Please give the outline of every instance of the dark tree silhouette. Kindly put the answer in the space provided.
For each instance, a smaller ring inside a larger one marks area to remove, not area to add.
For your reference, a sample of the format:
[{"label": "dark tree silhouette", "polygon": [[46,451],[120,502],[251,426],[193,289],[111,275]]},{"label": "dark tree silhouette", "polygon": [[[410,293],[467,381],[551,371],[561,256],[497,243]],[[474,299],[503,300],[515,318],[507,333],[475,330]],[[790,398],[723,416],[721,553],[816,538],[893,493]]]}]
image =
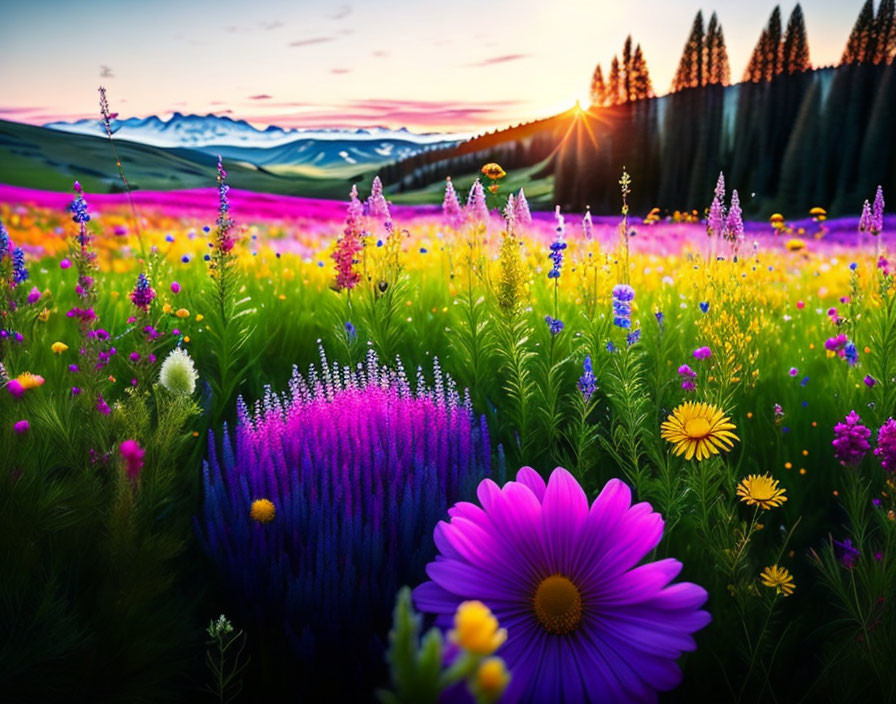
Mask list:
[{"label": "dark tree silhouette", "polygon": [[875,22],[874,34],[875,38],[875,47],[872,58],[873,63],[886,65],[896,60],[896,0],[881,0]]},{"label": "dark tree silhouette", "polygon": [[602,107],[606,104],[607,98],[607,87],[604,80],[601,65],[598,63],[593,75],[590,88],[590,100],[592,106]]},{"label": "dark tree silhouette", "polygon": [[675,92],[688,88],[704,85],[705,55],[705,37],[702,11],[698,11],[695,17],[690,34],[684,48],[676,74],[673,80],[672,91]]},{"label": "dark tree silhouette", "polygon": [[622,102],[622,82],[621,71],[618,57],[614,56],[612,60],[607,85],[607,99],[606,104],[611,105],[616,105]]},{"label": "dark tree silhouette", "polygon": [[873,0],[866,0],[861,10],[849,37],[841,60],[841,64],[867,63],[872,61],[875,50],[875,19],[873,5]]},{"label": "dark tree silhouette", "polygon": [[783,57],[783,71],[788,74],[800,73],[810,69],[809,49],[804,17],[801,7],[798,3],[791,14],[787,26],[782,49]]},{"label": "dark tree silhouette", "polygon": [[638,44],[635,49],[631,63],[631,100],[642,100],[653,96],[652,83],[649,74],[648,68],[642,52],[640,44]]},{"label": "dark tree silhouette", "polygon": [[715,12],[712,13],[705,37],[705,48],[706,64],[704,85],[728,85],[730,81],[730,69],[723,31]]},{"label": "dark tree silhouette", "polygon": [[621,67],[622,77],[621,84],[622,102],[627,102],[633,100],[632,87],[632,39],[630,34],[626,39],[623,46]]}]

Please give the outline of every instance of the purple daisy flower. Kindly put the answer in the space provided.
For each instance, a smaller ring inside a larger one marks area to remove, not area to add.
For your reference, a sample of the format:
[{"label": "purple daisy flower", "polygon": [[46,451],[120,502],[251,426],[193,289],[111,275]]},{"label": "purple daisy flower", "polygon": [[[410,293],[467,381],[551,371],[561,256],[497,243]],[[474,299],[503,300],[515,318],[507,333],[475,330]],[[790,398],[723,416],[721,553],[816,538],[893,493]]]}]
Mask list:
[{"label": "purple daisy flower", "polygon": [[566,469],[556,468],[547,484],[535,470],[524,466],[514,480],[501,487],[486,479],[478,487],[480,506],[462,501],[449,510],[450,521],[438,523],[434,535],[440,554],[426,567],[429,580],[413,592],[418,609],[436,614],[438,624],[448,628],[460,602],[477,599],[488,606],[508,633],[508,640],[498,652],[514,675],[503,702],[544,702],[625,701],[654,699],[656,691],[670,690],[681,682],[681,673],[674,659],[697,646],[691,634],[710,623],[710,615],[699,608],[707,599],[707,591],[693,583],[670,584],[683,566],[672,558],[635,566],[661,541],[664,520],[646,502],[632,506],[629,486],[617,479],[610,480],[590,508],[585,492]]}]

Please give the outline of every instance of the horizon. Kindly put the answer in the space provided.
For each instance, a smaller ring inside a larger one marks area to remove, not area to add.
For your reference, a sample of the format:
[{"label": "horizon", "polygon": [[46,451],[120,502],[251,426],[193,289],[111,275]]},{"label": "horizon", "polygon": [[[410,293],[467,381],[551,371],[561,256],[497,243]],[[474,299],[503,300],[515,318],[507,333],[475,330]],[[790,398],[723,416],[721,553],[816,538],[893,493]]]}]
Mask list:
[{"label": "horizon", "polygon": [[[112,112],[136,117],[213,114],[262,126],[302,129],[406,128],[416,133],[474,134],[554,115],[587,101],[588,84],[598,62],[605,72],[628,34],[642,47],[658,97],[667,93],[696,11],[703,10],[705,23],[715,10],[723,27],[731,65],[732,83],[737,83],[775,1],[747,7],[734,0],[722,0],[709,5],[638,0],[624,6],[575,0],[558,7],[498,0],[486,7],[462,0],[434,32],[426,8],[396,0],[372,8],[312,0],[297,8],[279,1],[262,3],[247,10],[230,0],[213,4],[214,17],[210,20],[202,2],[181,7],[176,17],[165,11],[175,3],[165,0],[153,6],[102,2],[79,8],[53,0],[40,6],[13,6],[0,32],[0,80],[6,87],[0,118],[30,124],[98,118],[96,86],[106,86]],[[803,1],[813,68],[837,62],[863,2]],[[502,33],[469,32],[469,16],[482,26],[504,26]],[[216,48],[215,36],[238,41],[237,50]],[[72,37],[78,37],[78,62],[67,59]],[[42,36],[50,48],[33,53],[33,36]],[[784,24],[795,4],[781,6]],[[147,34],[128,32],[136,24],[147,27]],[[646,12],[654,19],[647,27],[641,21]]]}]

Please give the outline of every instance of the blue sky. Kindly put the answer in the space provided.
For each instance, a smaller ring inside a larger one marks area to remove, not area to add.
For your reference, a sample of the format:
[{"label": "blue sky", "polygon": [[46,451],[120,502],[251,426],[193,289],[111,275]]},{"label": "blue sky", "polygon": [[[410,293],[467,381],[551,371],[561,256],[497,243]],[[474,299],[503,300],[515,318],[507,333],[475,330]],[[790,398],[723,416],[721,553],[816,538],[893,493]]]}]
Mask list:
[{"label": "blue sky", "polygon": [[[571,0],[551,3],[528,0],[456,0],[442,4],[396,0],[361,4],[314,0],[189,2],[185,0],[0,2],[0,118],[40,123],[59,118],[93,117],[96,112],[96,87],[106,84],[113,109],[125,116],[184,112],[228,114],[258,123],[291,126],[406,126],[420,130],[474,131],[552,114],[585,97],[593,68],[599,60],[606,68],[628,33],[643,47],[657,93],[667,92],[696,10],[702,9],[706,18],[715,9],[723,25],[734,79],[738,80],[775,2],[763,0],[667,1],[659,0]],[[819,66],[837,62],[863,0],[805,0],[802,4],[808,30],[812,63]],[[794,4],[783,4],[784,23]]]}]

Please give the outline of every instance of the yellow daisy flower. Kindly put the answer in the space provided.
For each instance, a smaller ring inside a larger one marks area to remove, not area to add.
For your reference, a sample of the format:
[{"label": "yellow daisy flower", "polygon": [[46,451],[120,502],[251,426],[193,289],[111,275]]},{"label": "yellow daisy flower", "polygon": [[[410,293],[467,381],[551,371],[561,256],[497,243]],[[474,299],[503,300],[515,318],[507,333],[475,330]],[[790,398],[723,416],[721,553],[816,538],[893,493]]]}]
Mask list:
[{"label": "yellow daisy flower", "polygon": [[763,585],[770,588],[774,588],[778,594],[782,594],[786,597],[792,594],[795,588],[795,584],[793,578],[786,568],[775,565],[765,568],[760,575],[760,580]]},{"label": "yellow daisy flower", "polygon": [[778,487],[779,482],[767,474],[765,475],[750,475],[744,478],[738,486],[736,492],[742,501],[748,505],[755,505],[767,510],[782,505],[787,499],[784,489]]},{"label": "yellow daisy flower", "polygon": [[480,171],[491,180],[498,180],[504,177],[506,173],[500,165],[493,162],[485,164]]},{"label": "yellow daisy flower", "polygon": [[700,461],[718,453],[722,450],[729,451],[733,448],[733,441],[740,440],[732,431],[736,428],[722,410],[711,404],[691,402],[687,402],[674,409],[672,413],[661,426],[661,437],[674,445],[674,454],[679,455],[684,454],[687,461],[695,457]]}]

